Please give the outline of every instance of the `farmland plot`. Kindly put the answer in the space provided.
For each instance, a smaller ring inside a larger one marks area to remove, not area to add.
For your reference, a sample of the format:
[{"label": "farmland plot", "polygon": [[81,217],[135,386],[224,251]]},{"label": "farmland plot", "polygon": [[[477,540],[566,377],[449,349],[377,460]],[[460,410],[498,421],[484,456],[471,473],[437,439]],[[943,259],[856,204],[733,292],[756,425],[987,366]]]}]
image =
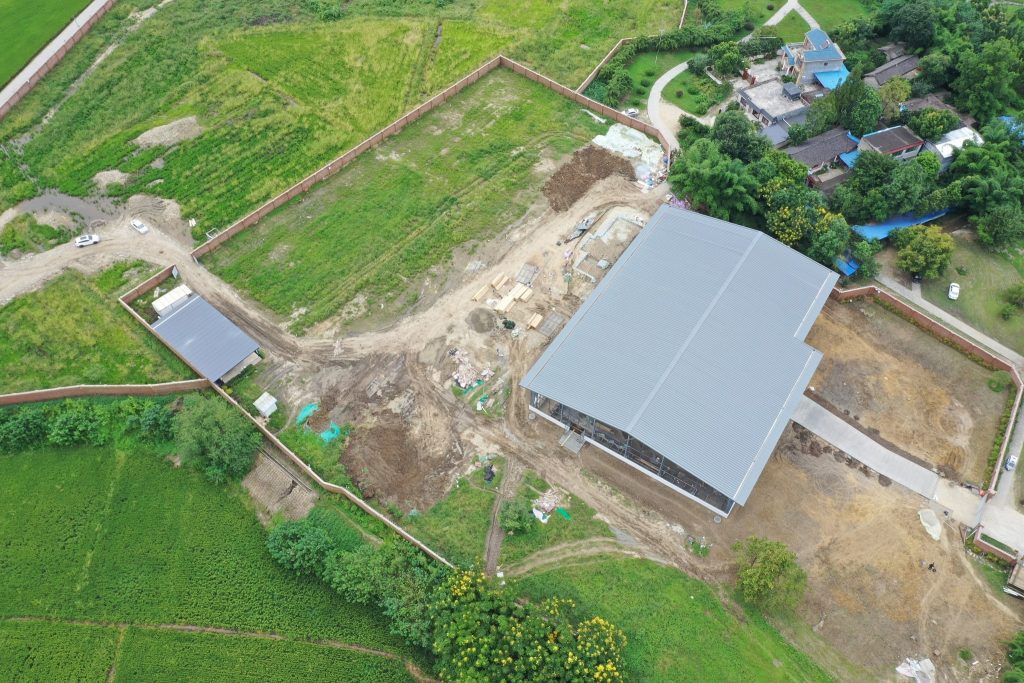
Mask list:
[{"label": "farmland plot", "polygon": [[359,293],[372,302],[394,301],[405,289],[409,280],[449,258],[455,246],[494,234],[522,216],[539,195],[547,174],[537,168],[543,154],[563,157],[605,129],[572,102],[520,76],[501,70],[495,71],[311,191],[230,240],[206,259],[209,268],[282,316],[294,315],[293,330],[298,333],[329,317]]},{"label": "farmland plot", "polygon": [[116,265],[92,279],[76,271],[68,271],[38,291],[18,297],[0,309],[0,393],[4,393],[77,384],[151,383],[192,378],[192,372],[157,340],[138,325],[115,301],[115,292],[132,278],[138,278],[144,263],[126,263]]},{"label": "farmland plot", "polygon": [[0,43],[6,47],[0,52],[0,86],[4,85],[20,70],[54,37],[88,4],[89,0],[44,0],[28,3],[17,0],[0,0]]},{"label": "farmland plot", "polygon": [[[0,459],[0,566],[5,570],[0,595],[0,665],[8,658],[33,669],[22,672],[28,680],[53,680],[44,665],[48,654],[73,658],[87,680],[110,667],[117,633],[83,631],[74,622],[130,625],[118,656],[118,676],[128,680],[233,680],[266,677],[287,679],[286,665],[302,670],[299,660],[317,661],[322,668],[348,668],[359,676],[339,680],[403,681],[401,660],[424,657],[389,632],[383,618],[370,609],[348,604],[320,583],[301,580],[274,564],[264,548],[265,533],[238,493],[218,489],[189,468],[175,468],[161,457],[174,448],[129,442],[108,448],[41,449]],[[304,639],[337,641],[397,655],[398,661],[379,655],[358,656],[348,651],[293,642]],[[238,633],[227,637],[174,632],[183,627],[196,631],[213,627]],[[268,633],[280,634],[286,643],[250,636]]]}]

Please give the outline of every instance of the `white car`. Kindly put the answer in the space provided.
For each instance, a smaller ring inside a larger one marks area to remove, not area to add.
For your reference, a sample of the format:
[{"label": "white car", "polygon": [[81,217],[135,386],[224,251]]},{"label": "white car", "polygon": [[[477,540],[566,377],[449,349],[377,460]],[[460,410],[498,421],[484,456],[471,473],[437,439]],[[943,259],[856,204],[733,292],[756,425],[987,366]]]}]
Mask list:
[{"label": "white car", "polygon": [[141,234],[145,234],[149,232],[149,227],[145,223],[138,219],[131,219],[131,227]]},{"label": "white car", "polygon": [[628,108],[624,113],[628,116],[632,118],[637,118],[639,115],[639,110],[635,108]]},{"label": "white car", "polygon": [[75,241],[75,246],[79,248],[96,244],[100,242],[100,236],[93,234],[87,234],[76,237]]},{"label": "white car", "polygon": [[948,294],[948,298],[951,300],[958,300],[960,293],[960,285],[954,282],[949,285]]}]

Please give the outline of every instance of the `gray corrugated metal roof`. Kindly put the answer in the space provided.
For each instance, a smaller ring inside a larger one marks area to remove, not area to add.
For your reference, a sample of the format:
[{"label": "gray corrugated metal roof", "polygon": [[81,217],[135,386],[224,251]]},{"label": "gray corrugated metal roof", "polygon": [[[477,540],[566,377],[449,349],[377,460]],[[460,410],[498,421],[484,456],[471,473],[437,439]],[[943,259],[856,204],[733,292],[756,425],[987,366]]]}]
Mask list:
[{"label": "gray corrugated metal roof", "polygon": [[691,473],[743,505],[822,356],[803,342],[838,275],[764,234],[689,211],[662,206],[524,378],[521,385],[633,435]]},{"label": "gray corrugated metal roof", "polygon": [[201,297],[193,295],[188,302],[166,317],[157,321],[153,326],[158,335],[195,366],[204,377],[216,381],[257,349],[259,345],[255,341]]}]

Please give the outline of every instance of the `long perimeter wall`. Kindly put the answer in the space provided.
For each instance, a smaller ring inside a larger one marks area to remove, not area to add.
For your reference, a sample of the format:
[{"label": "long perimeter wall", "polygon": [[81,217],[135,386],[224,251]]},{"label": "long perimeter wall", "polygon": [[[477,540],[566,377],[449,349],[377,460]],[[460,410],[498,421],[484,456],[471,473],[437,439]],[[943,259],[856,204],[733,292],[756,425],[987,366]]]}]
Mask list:
[{"label": "long perimeter wall", "polygon": [[303,193],[307,192],[316,184],[334,175],[353,162],[363,153],[375,147],[450,99],[497,68],[507,68],[578,103],[583,107],[657,139],[668,155],[670,149],[669,144],[660,131],[651,125],[630,117],[615,109],[591,99],[500,54],[430,99],[424,102],[368,138],[267,202],[193,250],[190,255],[197,259],[211,252],[235,235],[256,224],[274,210]]}]

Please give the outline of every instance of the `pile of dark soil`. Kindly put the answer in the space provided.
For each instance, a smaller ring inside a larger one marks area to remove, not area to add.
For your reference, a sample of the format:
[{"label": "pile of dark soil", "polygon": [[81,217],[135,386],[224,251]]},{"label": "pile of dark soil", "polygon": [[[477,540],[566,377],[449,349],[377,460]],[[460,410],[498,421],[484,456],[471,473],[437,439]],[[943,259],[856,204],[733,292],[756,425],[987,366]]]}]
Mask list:
[{"label": "pile of dark soil", "polygon": [[596,182],[613,175],[620,175],[629,179],[634,179],[633,167],[626,159],[600,147],[590,145],[578,151],[551,176],[545,184],[543,190],[545,196],[556,211],[565,211],[586,193]]}]

